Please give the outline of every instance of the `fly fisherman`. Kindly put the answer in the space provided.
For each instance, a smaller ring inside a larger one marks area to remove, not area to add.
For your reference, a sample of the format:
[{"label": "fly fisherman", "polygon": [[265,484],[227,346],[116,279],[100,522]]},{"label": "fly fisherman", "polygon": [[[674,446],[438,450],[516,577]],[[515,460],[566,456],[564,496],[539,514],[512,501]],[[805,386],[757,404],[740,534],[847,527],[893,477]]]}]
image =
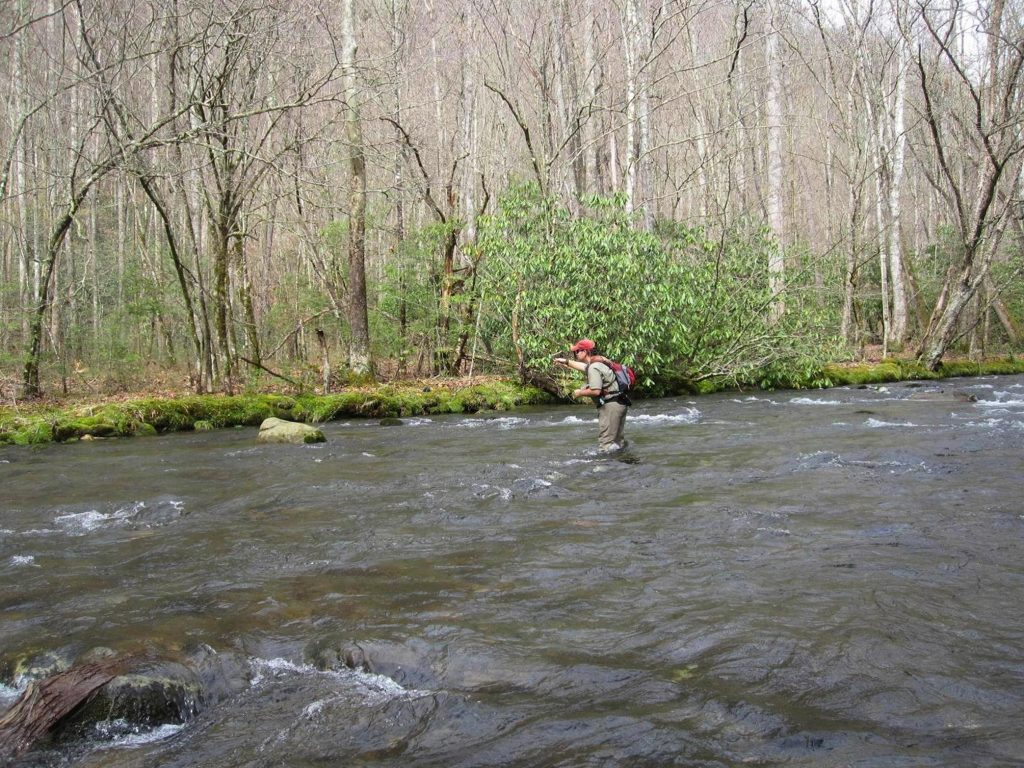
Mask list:
[{"label": "fly fisherman", "polygon": [[554,358],[553,362],[559,365],[583,372],[586,380],[586,385],[573,391],[573,397],[591,397],[598,409],[599,439],[599,451],[604,452],[619,450],[625,446],[624,431],[625,419],[630,401],[627,395],[621,391],[614,372],[607,362],[607,358],[597,354],[595,342],[585,338],[570,347],[575,359]]}]

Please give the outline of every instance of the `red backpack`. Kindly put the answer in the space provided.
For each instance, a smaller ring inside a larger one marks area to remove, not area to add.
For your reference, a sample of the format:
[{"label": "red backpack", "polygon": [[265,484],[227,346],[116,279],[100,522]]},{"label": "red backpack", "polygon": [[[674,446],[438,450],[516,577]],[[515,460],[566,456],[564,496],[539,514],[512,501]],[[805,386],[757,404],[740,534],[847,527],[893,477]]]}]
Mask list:
[{"label": "red backpack", "polygon": [[629,366],[610,360],[606,363],[612,370],[615,375],[618,385],[619,391],[624,393],[632,390],[635,386],[637,377],[634,370]]}]

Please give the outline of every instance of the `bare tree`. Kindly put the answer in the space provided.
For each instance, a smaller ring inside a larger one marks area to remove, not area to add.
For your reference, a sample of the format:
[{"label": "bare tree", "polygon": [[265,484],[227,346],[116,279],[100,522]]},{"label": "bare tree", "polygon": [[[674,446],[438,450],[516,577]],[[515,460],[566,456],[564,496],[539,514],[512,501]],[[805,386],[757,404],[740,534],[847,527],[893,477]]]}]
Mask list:
[{"label": "bare tree", "polygon": [[[103,121],[91,116],[91,111],[85,106],[87,98],[97,91],[103,91],[101,73],[84,68],[77,54],[65,50],[67,69],[56,73],[61,77],[70,79],[70,84],[62,87],[72,98],[64,107],[72,129],[66,132],[68,143],[63,149],[69,165],[63,173],[54,175],[57,186],[52,192],[56,202],[44,249],[39,257],[40,277],[36,285],[33,306],[29,315],[22,381],[25,394],[30,397],[41,395],[40,358],[47,312],[53,307],[56,294],[53,282],[66,237],[88,197],[98,183],[130,158],[160,144],[157,135],[163,124],[151,125],[126,141],[120,142],[105,134]],[[66,31],[65,40],[78,42],[88,49],[87,31],[90,18],[80,2],[64,7],[62,15],[53,18],[59,21]]]},{"label": "bare tree", "polygon": [[625,0],[622,14],[623,47],[626,70],[625,120],[626,134],[625,185],[627,212],[639,211],[642,228],[649,231],[653,229],[652,150],[651,78],[653,66],[653,24],[647,13],[647,4],[637,0]]},{"label": "bare tree", "polygon": [[346,112],[345,132],[349,147],[350,158],[348,276],[348,318],[350,331],[349,366],[356,373],[363,374],[372,372],[367,302],[365,265],[366,261],[366,212],[367,172],[359,103],[360,98],[356,74],[356,62],[357,44],[355,24],[354,0],[342,0],[341,36],[342,46],[341,63]]},{"label": "bare tree", "polygon": [[[986,279],[994,254],[992,233],[998,224],[1012,209],[998,194],[1007,182],[1013,183],[1012,165],[1024,149],[1024,50],[1021,44],[1021,17],[1005,15],[1005,0],[993,0],[980,6],[979,27],[983,30],[984,55],[973,62],[961,36],[974,25],[962,23],[969,10],[955,2],[950,14],[927,3],[921,7],[921,18],[927,39],[918,45],[915,58],[923,104],[923,117],[939,172],[930,180],[949,208],[955,230],[957,252],[943,286],[942,300],[938,302],[919,346],[918,356],[929,368],[936,369],[959,332],[960,321],[968,305]],[[958,168],[953,157],[958,153],[965,153],[972,162]]]},{"label": "bare tree", "polygon": [[785,236],[786,228],[783,215],[784,172],[782,152],[784,126],[782,110],[783,75],[780,46],[782,17],[779,0],[769,0],[769,12],[768,27],[765,33],[765,55],[768,81],[765,98],[765,116],[767,140],[767,196],[766,205],[768,221],[774,232],[777,245],[769,255],[767,267],[769,288],[774,299],[771,308],[771,316],[777,321],[785,313]]},{"label": "bare tree", "polygon": [[[27,364],[22,376],[28,392],[38,391],[50,360],[63,379],[76,358],[121,362],[126,349],[147,360],[155,349],[187,353],[188,377],[199,392],[236,386],[245,360],[263,366],[276,356],[326,355],[346,340],[353,370],[372,370],[370,320],[395,324],[397,338],[412,341],[411,301],[423,297],[422,359],[444,372],[459,371],[480,310],[473,281],[483,254],[473,245],[475,218],[487,209],[489,194],[526,180],[578,216],[590,194],[615,194],[635,213],[634,225],[673,233],[697,225],[717,239],[753,220],[771,229],[780,248],[762,257],[757,276],[778,298],[768,315],[802,307],[805,265],[814,267],[814,299],[856,350],[881,340],[883,353],[909,346],[932,366],[967,333],[972,352],[988,348],[988,329],[1019,340],[1018,293],[1009,259],[1019,249],[1021,178],[1021,0],[981,0],[980,4],[858,0],[819,3],[681,0],[522,0],[327,2],[56,0],[42,4],[13,0],[0,26],[0,73],[8,83],[0,123],[0,354]],[[307,335],[309,321],[326,315],[348,333]],[[400,293],[393,318],[375,298]]]}]

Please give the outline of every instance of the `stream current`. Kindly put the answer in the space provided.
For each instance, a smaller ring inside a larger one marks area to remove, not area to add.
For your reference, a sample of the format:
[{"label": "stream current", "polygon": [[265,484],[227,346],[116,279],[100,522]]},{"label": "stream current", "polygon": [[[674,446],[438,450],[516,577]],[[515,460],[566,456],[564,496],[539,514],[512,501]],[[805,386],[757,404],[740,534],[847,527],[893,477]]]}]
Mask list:
[{"label": "stream current", "polygon": [[[596,454],[596,413],[585,405],[403,420],[401,427],[358,420],[325,424],[326,444],[257,446],[254,428],[0,451],[0,656],[74,656],[94,647],[153,652],[191,664],[202,655],[206,690],[184,725],[107,724],[76,740],[41,745],[17,761],[23,766],[523,766],[1011,766],[1024,758],[1024,376],[1009,376],[804,392],[748,393],[639,401],[627,418],[628,449],[615,457]],[[27,675],[0,680],[0,715],[25,688]]]}]

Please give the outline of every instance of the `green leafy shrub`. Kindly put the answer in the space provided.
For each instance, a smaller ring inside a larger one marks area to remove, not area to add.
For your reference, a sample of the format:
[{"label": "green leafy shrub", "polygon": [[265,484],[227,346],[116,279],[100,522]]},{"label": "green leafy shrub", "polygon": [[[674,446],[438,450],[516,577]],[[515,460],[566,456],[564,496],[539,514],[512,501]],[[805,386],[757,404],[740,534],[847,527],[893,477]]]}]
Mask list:
[{"label": "green leafy shrub", "polygon": [[680,327],[677,317],[695,299],[681,271],[652,235],[634,230],[619,200],[591,200],[590,218],[573,218],[566,210],[539,196],[534,188],[523,187],[504,197],[496,215],[479,221],[477,246],[483,256],[482,284],[488,301],[484,329],[490,343],[512,360],[521,354],[528,368],[548,369],[552,355],[583,335],[597,340],[602,352],[634,366],[647,383],[673,356]]},{"label": "green leafy shrub", "polygon": [[795,268],[786,274],[789,287],[783,296],[773,296],[765,266],[778,248],[768,228],[749,222],[713,241],[701,230],[677,225],[660,227],[661,238],[637,230],[623,210],[621,199],[593,199],[585,217],[575,217],[529,187],[519,187],[502,199],[497,215],[481,220],[477,243],[483,258],[483,284],[489,303],[483,326],[490,344],[510,359],[522,358],[526,369],[547,370],[552,355],[583,335],[594,339],[602,352],[636,367],[646,394],[665,394],[743,384],[766,387],[828,384],[818,368],[838,347],[837,341],[819,329],[834,326],[826,315],[836,310],[813,289],[812,275]]}]

